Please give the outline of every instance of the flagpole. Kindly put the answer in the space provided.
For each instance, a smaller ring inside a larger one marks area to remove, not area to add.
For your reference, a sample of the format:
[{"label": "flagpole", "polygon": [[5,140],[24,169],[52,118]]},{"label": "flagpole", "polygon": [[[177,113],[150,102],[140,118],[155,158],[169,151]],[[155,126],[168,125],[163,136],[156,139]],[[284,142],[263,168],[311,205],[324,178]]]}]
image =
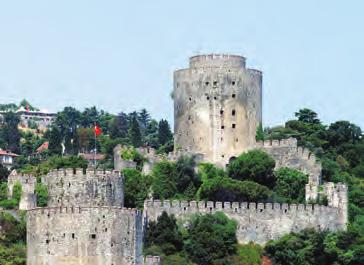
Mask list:
[{"label": "flagpole", "polygon": [[94,166],[96,169],[96,158],[97,148],[96,133],[96,120],[94,123],[94,143],[95,147],[94,152]]}]

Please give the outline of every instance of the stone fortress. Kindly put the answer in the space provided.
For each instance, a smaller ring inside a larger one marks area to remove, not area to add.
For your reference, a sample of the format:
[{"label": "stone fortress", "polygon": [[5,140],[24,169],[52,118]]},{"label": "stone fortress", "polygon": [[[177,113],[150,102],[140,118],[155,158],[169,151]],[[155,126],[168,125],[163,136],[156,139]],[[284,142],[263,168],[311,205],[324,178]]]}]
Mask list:
[{"label": "stone fortress", "polygon": [[[188,217],[195,213],[204,214],[220,211],[238,222],[237,237],[240,243],[254,242],[262,244],[291,232],[297,232],[305,228],[339,230],[347,228],[347,185],[339,183],[321,183],[321,164],[309,150],[297,146],[297,140],[292,138],[279,141],[256,142],[255,138],[257,128],[262,122],[262,72],[246,68],[245,57],[229,55],[201,55],[190,58],[190,68],[174,72],[175,151],[166,157],[158,156],[154,149],[146,147],[137,149],[146,159],[142,171],[146,174],[150,173],[155,163],[165,158],[174,161],[182,155],[194,155],[198,161],[208,162],[224,167],[237,156],[251,149],[262,149],[276,160],[276,168],[285,167],[295,168],[308,174],[309,180],[306,186],[306,205],[248,202],[159,201],[151,198],[144,202],[144,211],[123,208],[124,200],[124,191],[122,169],[136,167],[135,163],[121,159],[123,147],[117,146],[114,150],[114,171],[71,169],[54,170],[40,180],[48,187],[49,195],[48,207],[36,209],[36,198],[34,194],[36,178],[14,172],[9,176],[8,184],[10,195],[16,182],[22,183],[23,189],[20,207],[28,210],[27,227],[28,265],[69,264],[112,265],[160,265],[160,257],[142,257],[143,236],[149,221],[155,220],[165,211],[183,221],[188,221]],[[328,200],[328,207],[311,203],[324,194]]]},{"label": "stone fortress", "polygon": [[[247,243],[251,241],[262,244],[272,239],[276,239],[290,232],[297,232],[305,228],[326,229],[335,230],[346,229],[348,219],[347,212],[348,203],[347,194],[347,185],[340,183],[324,183],[321,187],[321,164],[310,151],[297,145],[297,140],[293,138],[280,140],[257,142],[256,137],[257,128],[262,122],[262,73],[257,70],[246,68],[246,61],[244,57],[234,55],[216,54],[195,56],[190,58],[189,68],[175,71],[174,76],[174,89],[173,93],[175,125],[174,131],[175,149],[169,158],[174,160],[183,154],[197,155],[199,161],[209,162],[224,167],[231,161],[241,154],[252,149],[260,149],[266,152],[276,160],[276,168],[287,167],[296,169],[308,174],[308,181],[305,191],[308,204],[304,205],[270,203],[242,202],[207,202],[167,201],[149,200],[145,202],[144,211],[147,220],[154,220],[165,211],[183,220],[195,213],[210,213],[221,211],[238,222],[237,238],[240,243]],[[317,199],[320,195],[327,196],[329,206],[313,205],[309,203]]]}]

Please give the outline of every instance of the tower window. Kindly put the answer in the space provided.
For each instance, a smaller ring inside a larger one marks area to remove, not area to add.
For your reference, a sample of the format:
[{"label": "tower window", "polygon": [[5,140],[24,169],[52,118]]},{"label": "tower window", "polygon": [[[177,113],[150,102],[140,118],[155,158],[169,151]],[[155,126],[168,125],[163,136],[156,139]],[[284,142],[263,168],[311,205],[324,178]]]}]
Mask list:
[{"label": "tower window", "polygon": [[208,86],[209,84],[209,82],[205,82],[205,85]]},{"label": "tower window", "polygon": [[238,142],[239,141],[237,137],[235,141]]},{"label": "tower window", "polygon": [[220,110],[220,115],[223,115],[224,111],[225,110]]},{"label": "tower window", "polygon": [[91,238],[94,239],[96,239],[96,234],[91,234]]},{"label": "tower window", "polygon": [[214,81],[213,84],[215,86],[217,86],[218,82],[216,81]]},{"label": "tower window", "polygon": [[192,101],[192,99],[193,98],[189,97],[189,101]]},{"label": "tower window", "polygon": [[236,124],[232,124],[232,128],[236,128]]},{"label": "tower window", "polygon": [[235,116],[236,115],[236,111],[234,110],[232,110],[232,116]]},{"label": "tower window", "polygon": [[234,92],[232,95],[232,98],[235,98],[236,96],[236,94]]},{"label": "tower window", "polygon": [[232,81],[231,85],[232,84],[234,86],[236,84],[235,81]]},{"label": "tower window", "polygon": [[72,239],[76,238],[75,237],[75,234],[73,232],[72,234]]},{"label": "tower window", "polygon": [[217,100],[217,98],[218,97],[214,96],[214,100]]},{"label": "tower window", "polygon": [[222,124],[221,129],[224,129],[226,127],[223,125]]},{"label": "tower window", "polygon": [[205,98],[208,100],[211,98],[208,96]]}]

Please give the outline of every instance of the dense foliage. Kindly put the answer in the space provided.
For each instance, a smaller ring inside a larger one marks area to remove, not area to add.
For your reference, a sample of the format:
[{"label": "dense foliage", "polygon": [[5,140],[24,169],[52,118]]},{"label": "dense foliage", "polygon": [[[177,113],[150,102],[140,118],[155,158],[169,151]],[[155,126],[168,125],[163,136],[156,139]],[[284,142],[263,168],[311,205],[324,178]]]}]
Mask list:
[{"label": "dense foliage", "polygon": [[[213,214],[192,216],[190,221],[187,227],[179,226],[174,216],[168,216],[165,212],[158,218],[157,222],[150,222],[147,230],[145,248],[145,254],[161,255],[163,264],[174,264],[183,265],[187,264],[210,265],[226,264],[237,265],[245,264],[256,265],[260,264],[262,249],[251,244],[244,246],[237,245],[236,232],[237,225],[235,221],[229,220],[224,214],[220,212]],[[252,258],[248,255],[252,253]]]},{"label": "dense foliage", "polygon": [[25,247],[26,239],[26,224],[24,218],[25,214],[21,214],[19,217],[20,220],[18,222],[11,214],[4,212],[0,212],[0,228],[1,226],[0,235],[0,264],[9,265],[26,265],[26,245]]}]

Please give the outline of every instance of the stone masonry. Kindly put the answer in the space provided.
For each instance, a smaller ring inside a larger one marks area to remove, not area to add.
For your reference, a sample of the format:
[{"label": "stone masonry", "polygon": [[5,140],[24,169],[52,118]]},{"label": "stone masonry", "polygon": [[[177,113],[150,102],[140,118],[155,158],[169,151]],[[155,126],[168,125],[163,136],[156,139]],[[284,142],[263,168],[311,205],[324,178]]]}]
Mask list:
[{"label": "stone masonry", "polygon": [[143,213],[135,209],[122,208],[124,199],[123,176],[117,171],[107,171],[74,169],[64,169],[62,170],[54,170],[42,178],[43,183],[47,185],[49,193],[49,200],[48,207],[42,208],[35,208],[28,211],[27,224],[27,265],[68,265],[72,264],[103,265],[160,265],[159,257],[142,257],[143,229]]},{"label": "stone masonry", "polygon": [[233,55],[214,54],[210,55],[199,55],[190,58],[189,68],[175,71],[173,96],[174,100],[174,114],[175,152],[180,151],[203,155],[205,161],[224,166],[229,163],[230,158],[239,155],[255,146],[256,129],[262,122],[262,73],[257,70],[246,68],[244,57]]},{"label": "stone masonry", "polygon": [[13,170],[8,177],[8,196],[12,198],[13,192],[13,188],[16,183],[20,183],[22,187],[22,193],[21,198],[19,204],[19,209],[22,210],[26,210],[34,208],[36,205],[35,187],[37,182],[36,178],[34,176],[25,174],[20,174],[15,170]]},{"label": "stone masonry", "polygon": [[161,215],[163,211],[175,215],[178,220],[187,221],[194,214],[205,214],[218,212],[222,212],[232,219],[237,221],[237,238],[239,242],[243,244],[253,242],[260,244],[265,244],[268,240],[276,239],[291,232],[297,232],[307,228],[312,228],[320,230],[327,229],[333,231],[346,229],[347,218],[345,214],[346,209],[339,207],[329,207],[309,204],[305,205],[270,203],[258,203],[220,202],[172,201],[166,200],[162,202],[158,200],[146,200],[144,207],[144,214],[147,221],[155,221]]}]

